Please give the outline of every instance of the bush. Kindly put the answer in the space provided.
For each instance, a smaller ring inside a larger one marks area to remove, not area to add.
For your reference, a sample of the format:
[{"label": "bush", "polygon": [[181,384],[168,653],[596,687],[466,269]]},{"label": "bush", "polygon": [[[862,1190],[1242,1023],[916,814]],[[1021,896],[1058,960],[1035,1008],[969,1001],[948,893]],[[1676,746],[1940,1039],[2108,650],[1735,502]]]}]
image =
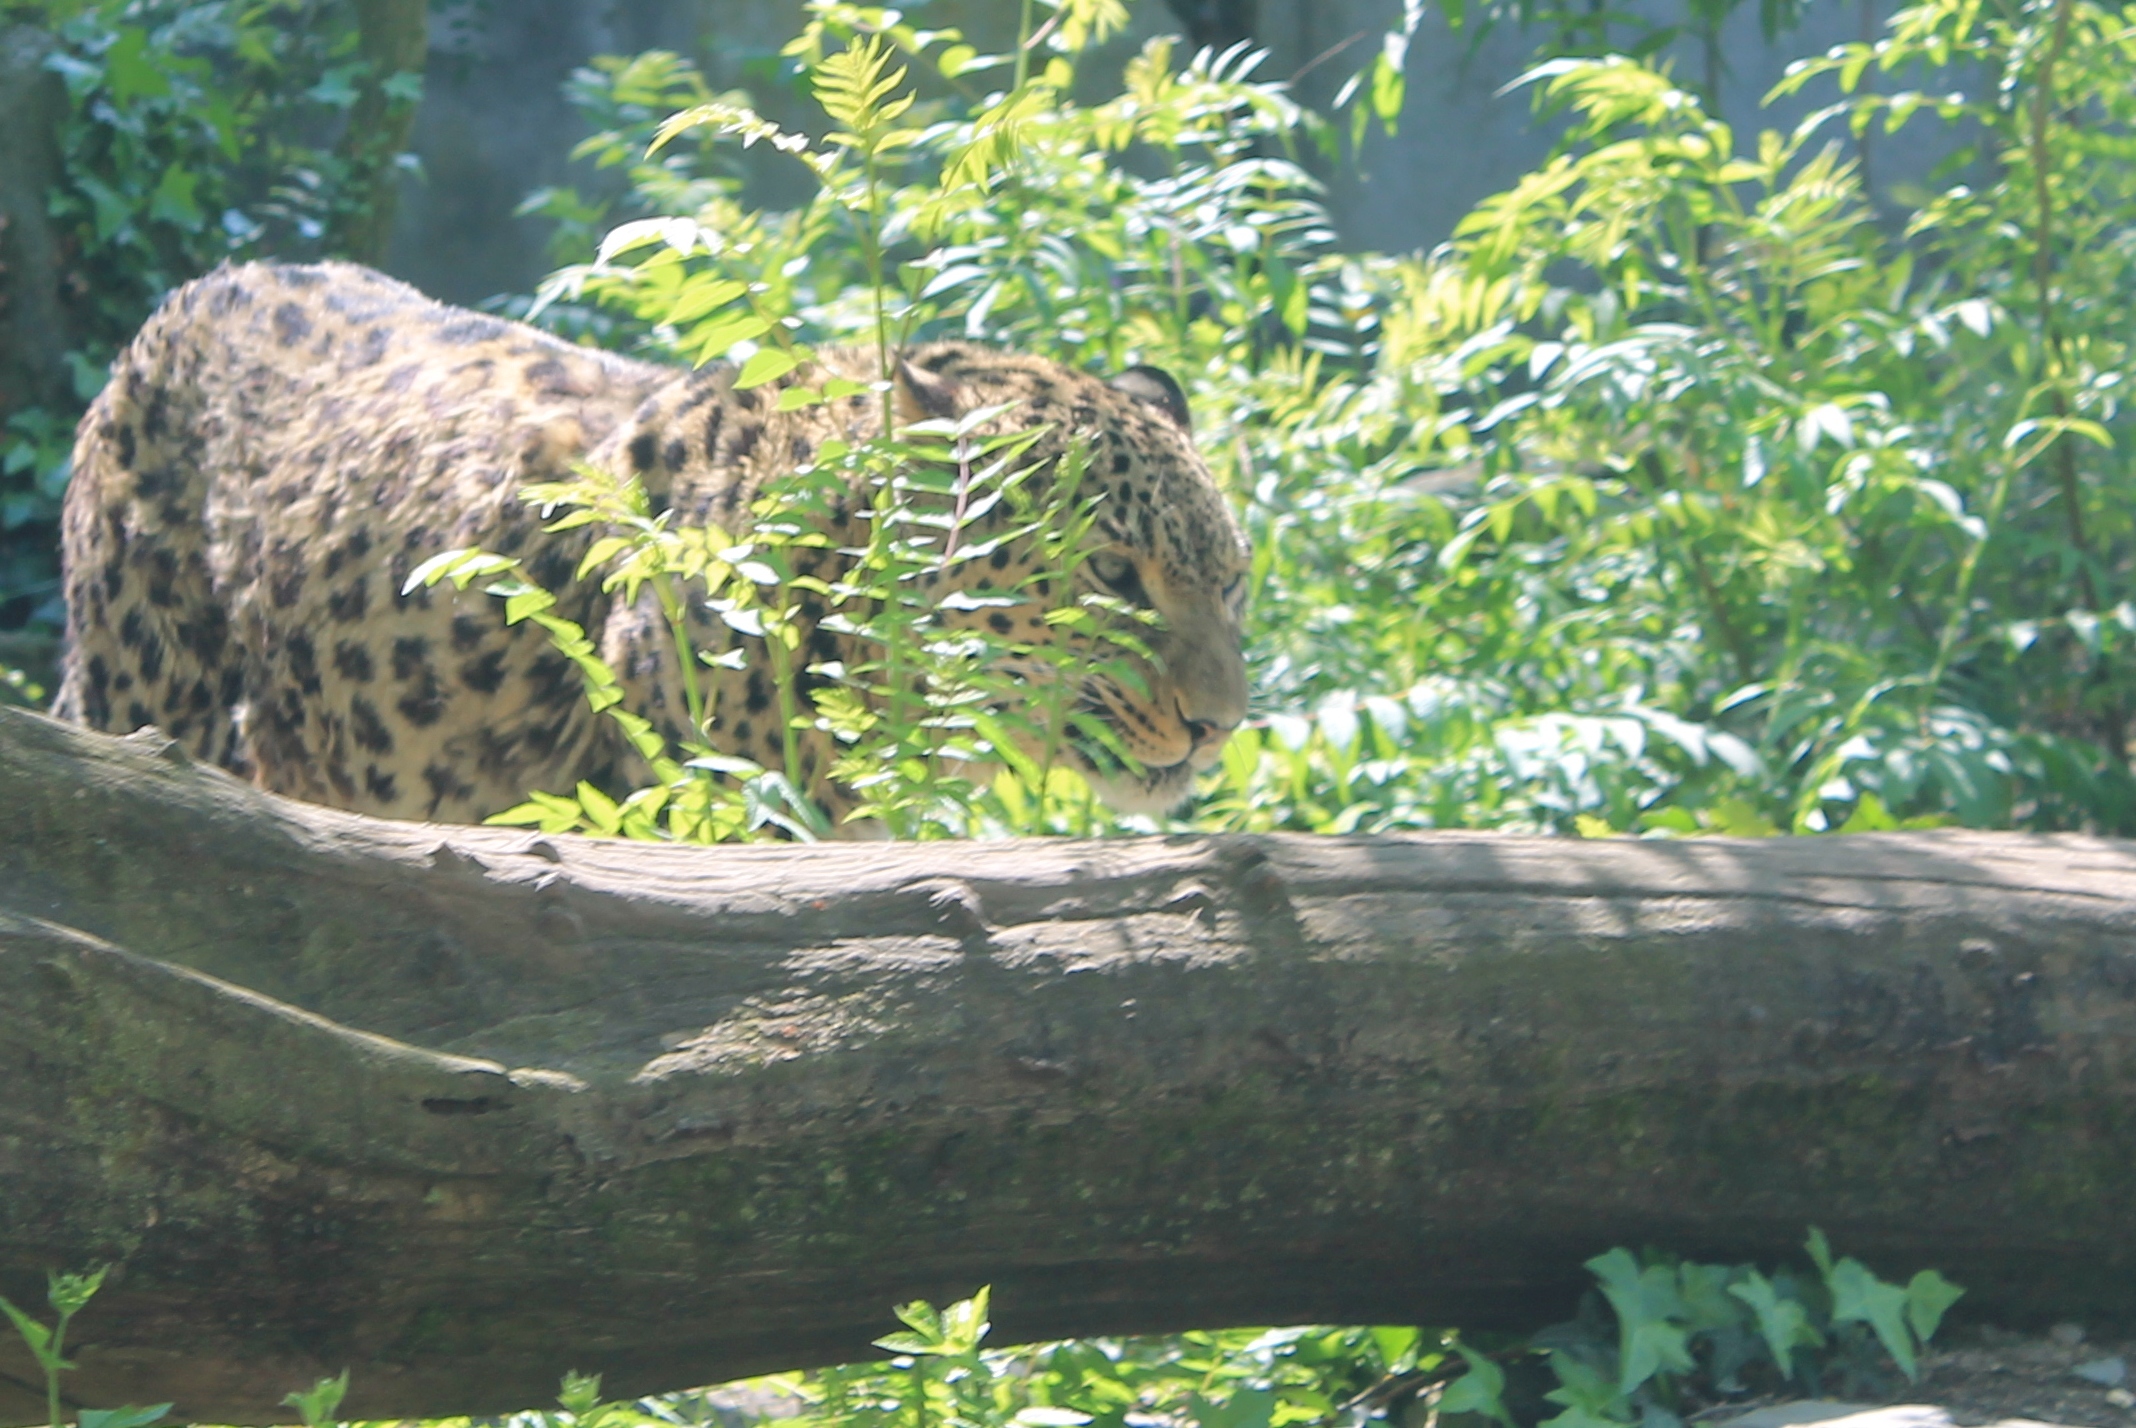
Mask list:
[{"label": "bush", "polygon": [[0,602],[9,623],[59,623],[54,549],[75,424],[104,382],[110,362],[169,290],[232,258],[316,256],[336,251],[336,237],[376,195],[371,155],[342,151],[338,139],[368,86],[381,88],[400,105],[411,105],[420,91],[420,74],[375,75],[358,52],[360,34],[348,0],[12,0],[0,8],[48,27],[55,43],[46,65],[65,82],[69,106],[58,136],[62,178],[49,197],[64,266],[58,283],[66,309],[72,401],[12,412],[0,434]]},{"label": "bush", "polygon": [[[1257,710],[1188,825],[1333,831],[1478,826],[1598,833],[1868,829],[1940,823],[2035,828],[2136,826],[2126,755],[2135,628],[2121,406],[2130,188],[2094,158],[2128,139],[2128,40],[2118,11],[2062,0],[1997,12],[1933,0],[1894,17],[1888,38],[1799,66],[1785,88],[1837,82],[1839,100],[1796,134],[1738,138],[1660,70],[1619,58],[1551,61],[1526,81],[1570,121],[1562,153],[1472,214],[1444,250],[1419,258],[1340,254],[1295,146],[1334,143],[1328,124],[1252,77],[1253,55],[1179,57],[1159,40],[1128,63],[1116,98],[1088,106],[1069,97],[1083,43],[1114,18],[1104,4],[1064,5],[1039,45],[994,58],[873,8],[821,2],[788,54],[820,95],[865,54],[878,101],[898,108],[861,164],[850,124],[827,145],[774,129],[733,96],[713,100],[672,55],[606,62],[579,81],[587,105],[615,122],[587,147],[632,169],[635,216],[543,290],[641,351],[768,370],[818,342],[970,336],[1101,368],[1153,361],[1188,385],[1206,452],[1238,498],[1257,544],[1250,648],[1259,656]],[[1971,141],[1900,214],[1878,214],[1838,141],[1844,129],[1934,121]],[[817,171],[817,198],[792,212],[747,208],[720,145],[771,145]],[[1866,71],[1945,84],[1955,56],[1974,93],[1860,92]],[[661,94],[694,101],[662,123]],[[1086,814],[1080,826],[1143,826]]]}]

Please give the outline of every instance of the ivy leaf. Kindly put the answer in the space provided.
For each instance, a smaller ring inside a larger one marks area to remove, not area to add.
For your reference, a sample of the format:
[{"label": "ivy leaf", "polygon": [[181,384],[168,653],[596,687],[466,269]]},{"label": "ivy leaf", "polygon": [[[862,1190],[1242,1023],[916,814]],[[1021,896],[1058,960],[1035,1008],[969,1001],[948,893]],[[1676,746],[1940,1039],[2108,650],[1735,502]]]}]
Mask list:
[{"label": "ivy leaf", "polygon": [[1951,1283],[1934,1269],[1920,1271],[1914,1275],[1907,1288],[1907,1318],[1919,1342],[1925,1346],[1938,1328],[1944,1313],[1967,1291]]},{"label": "ivy leaf", "polygon": [[1486,1415],[1511,1428],[1513,1421],[1503,1402],[1504,1374],[1498,1363],[1458,1343],[1455,1348],[1468,1366],[1469,1372],[1445,1386],[1438,1403],[1439,1414],[1477,1413]]},{"label": "ivy leaf", "polygon": [[329,68],[305,96],[331,108],[348,109],[354,106],[359,96],[356,82],[365,66],[352,63]]},{"label": "ivy leaf", "polygon": [[1783,1298],[1761,1273],[1751,1271],[1743,1282],[1729,1286],[1729,1293],[1749,1306],[1756,1318],[1759,1330],[1783,1377],[1792,1377],[1792,1352],[1796,1346],[1814,1346],[1823,1343],[1823,1336],[1809,1321],[1804,1305],[1792,1298]]},{"label": "ivy leaf", "polygon": [[114,101],[123,106],[140,99],[167,97],[172,91],[169,77],[149,53],[148,33],[140,27],[128,26],[121,29],[116,40],[104,55],[105,80]]},{"label": "ivy leaf", "polygon": [[1550,1355],[1551,1367],[1561,1386],[1544,1394],[1545,1400],[1565,1406],[1568,1412],[1548,1421],[1560,1428],[1593,1428],[1597,1425],[1620,1425],[1629,1421],[1625,1397],[1609,1377],[1587,1362],[1561,1350],[1553,1350]]},{"label": "ivy leaf", "polygon": [[195,199],[200,175],[175,163],[165,171],[150,199],[149,214],[151,218],[172,224],[188,232],[196,232],[203,226],[204,216]]},{"label": "ivy leaf", "polygon": [[1685,1329],[1673,1321],[1683,1319],[1686,1310],[1676,1287],[1676,1274],[1667,1267],[1658,1265],[1641,1270],[1630,1253],[1621,1247],[1586,1262],[1586,1267],[1600,1279],[1603,1291],[1618,1316],[1620,1327],[1620,1372],[1618,1392],[1628,1395],[1658,1371],[1685,1372],[1692,1367]]},{"label": "ivy leaf", "polygon": [[1827,1276],[1827,1285],[1833,1297],[1832,1323],[1859,1322],[1868,1323],[1910,1382],[1919,1378],[1912,1333],[1907,1324],[1908,1292],[1878,1278],[1858,1261],[1850,1257],[1840,1260]]}]

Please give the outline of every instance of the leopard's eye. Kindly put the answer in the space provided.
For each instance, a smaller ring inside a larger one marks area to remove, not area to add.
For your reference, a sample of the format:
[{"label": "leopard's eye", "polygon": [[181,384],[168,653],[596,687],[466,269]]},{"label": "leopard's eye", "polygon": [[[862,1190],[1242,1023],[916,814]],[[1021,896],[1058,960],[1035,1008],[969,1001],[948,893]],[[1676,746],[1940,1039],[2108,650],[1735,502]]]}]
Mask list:
[{"label": "leopard's eye", "polygon": [[1242,612],[1246,591],[1246,584],[1244,574],[1233,577],[1223,588],[1222,597],[1226,605],[1235,615]]},{"label": "leopard's eye", "polygon": [[1138,607],[1149,607],[1151,602],[1133,561],[1117,551],[1105,550],[1093,553],[1088,560],[1093,574],[1116,595]]}]

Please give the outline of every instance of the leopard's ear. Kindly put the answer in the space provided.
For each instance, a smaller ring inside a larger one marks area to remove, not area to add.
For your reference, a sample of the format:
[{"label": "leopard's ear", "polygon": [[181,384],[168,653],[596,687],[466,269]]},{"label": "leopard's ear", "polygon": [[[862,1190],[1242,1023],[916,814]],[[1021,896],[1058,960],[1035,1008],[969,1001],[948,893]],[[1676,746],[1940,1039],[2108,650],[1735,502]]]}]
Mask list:
[{"label": "leopard's ear", "polygon": [[895,410],[900,421],[908,423],[932,420],[953,420],[962,413],[962,390],[957,383],[900,354],[895,361],[893,387]]},{"label": "leopard's ear", "polygon": [[1179,383],[1165,370],[1151,365],[1139,365],[1128,369],[1112,379],[1111,386],[1159,408],[1183,431],[1191,433],[1191,415],[1185,394]]}]

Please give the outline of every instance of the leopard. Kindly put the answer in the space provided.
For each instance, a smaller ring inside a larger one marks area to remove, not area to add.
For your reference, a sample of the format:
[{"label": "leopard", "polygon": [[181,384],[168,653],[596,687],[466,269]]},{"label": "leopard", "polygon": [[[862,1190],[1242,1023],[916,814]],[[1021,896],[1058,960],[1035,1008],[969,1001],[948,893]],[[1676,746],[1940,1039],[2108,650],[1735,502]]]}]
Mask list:
[{"label": "leopard", "polygon": [[[859,796],[833,776],[839,744],[815,727],[792,744],[759,639],[690,602],[692,643],[740,655],[688,671],[652,597],[579,576],[598,527],[566,528],[521,497],[525,488],[593,472],[638,485],[648,509],[676,523],[742,533],[761,494],[842,441],[848,448],[910,423],[977,421],[976,433],[1039,433],[1023,459],[1040,494],[1075,452],[1076,494],[1092,514],[1087,554],[1051,592],[1034,537],[1000,538],[984,558],[941,563],[926,598],[964,607],[1006,641],[1060,639],[1045,610],[1065,594],[1141,616],[1137,654],[1092,666],[1073,702],[1112,737],[1069,740],[1063,754],[1116,810],[1157,815],[1180,805],[1247,714],[1242,598],[1252,554],[1230,500],[1198,450],[1183,388],[1161,368],[1136,365],[1107,378],[1032,354],[957,339],[880,347],[821,347],[777,379],[749,384],[731,359],[688,368],[577,344],[520,321],[445,304],[365,266],[334,262],[228,264],[171,292],[124,351],[79,425],[61,524],[66,637],[54,713],[107,733],[155,727],[179,749],[273,793],[384,818],[479,823],[543,790],[625,792],[650,777],[636,742],[587,698],[579,666],[531,621],[512,622],[493,594],[410,578],[441,553],[476,548],[511,558],[594,643],[619,682],[623,706],[675,743],[694,733],[717,752],[783,773],[837,820],[851,817]],[[810,672],[848,667],[866,655],[817,594],[853,558],[869,495],[855,485],[833,502],[831,537],[802,551],[810,592],[793,610],[798,656]],[[1000,504],[966,539],[1007,520]]]}]

